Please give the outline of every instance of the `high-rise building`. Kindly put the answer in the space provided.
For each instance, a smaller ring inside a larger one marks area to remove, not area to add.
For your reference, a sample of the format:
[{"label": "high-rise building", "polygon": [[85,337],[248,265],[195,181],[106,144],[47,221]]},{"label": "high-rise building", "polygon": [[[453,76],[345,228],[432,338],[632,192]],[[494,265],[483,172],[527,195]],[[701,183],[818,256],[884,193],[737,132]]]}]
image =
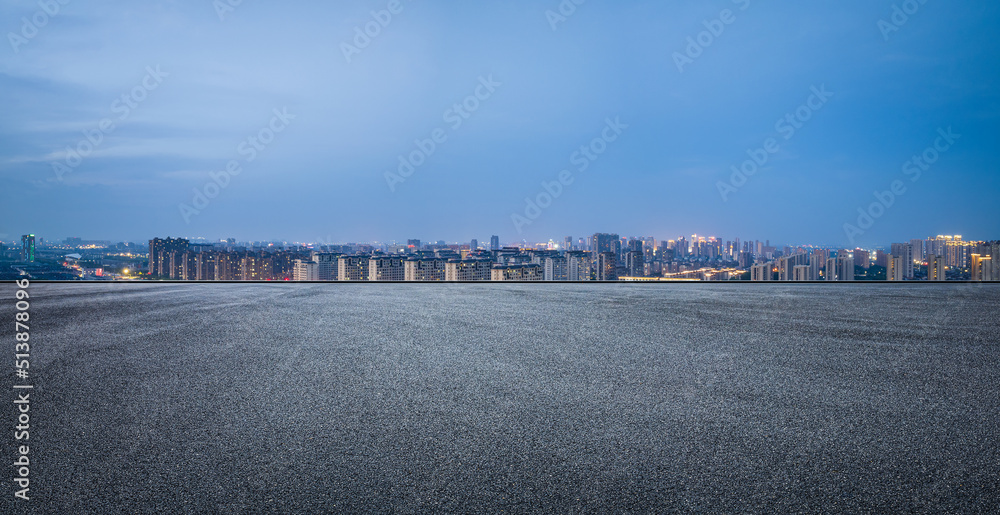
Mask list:
[{"label": "high-rise building", "polygon": [[817,251],[810,255],[810,280],[817,281],[820,279],[820,272],[825,269],[825,264],[829,253]]},{"label": "high-rise building", "polygon": [[162,277],[168,277],[172,279],[177,279],[181,276],[182,261],[180,256],[189,250],[189,241],[185,239],[169,237],[165,239],[155,238],[149,241],[148,271],[150,275]]},{"label": "high-rise building", "polygon": [[333,253],[311,252],[311,261],[317,264],[317,281],[333,281],[337,280],[338,270],[338,260],[341,254]]},{"label": "high-rise building", "polygon": [[627,276],[631,277],[645,277],[645,258],[643,252],[640,250],[630,250],[625,253],[625,258],[624,262]]},{"label": "high-rise building", "polygon": [[975,281],[988,281],[992,280],[994,262],[993,264],[991,256],[976,253],[971,255],[970,280]]},{"label": "high-rise building", "polygon": [[906,277],[905,273],[906,267],[907,257],[890,254],[888,257],[887,280],[890,281],[903,281]]},{"label": "high-rise building", "polygon": [[317,262],[298,259],[294,261],[293,280],[296,281],[319,281],[319,266]]},{"label": "high-rise building", "polygon": [[564,242],[562,251],[570,251],[574,250],[573,245],[573,240],[571,236],[566,236]]},{"label": "high-rise building", "polygon": [[794,271],[795,267],[808,264],[808,254],[793,254],[788,256],[784,256],[778,259],[777,264],[779,277],[779,281],[790,281],[794,280]]},{"label": "high-rise building", "polygon": [[889,264],[888,260],[889,254],[881,250],[876,250],[875,265],[881,267],[888,268]]},{"label": "high-rise building", "polygon": [[499,237],[500,236],[495,235],[491,236],[490,245],[490,249],[491,251],[495,251],[500,250],[500,246]]},{"label": "high-rise building", "polygon": [[568,261],[566,256],[555,256],[553,257],[546,257],[544,263],[544,281],[564,281],[568,280]]},{"label": "high-rise building", "polygon": [[928,255],[927,258],[928,265],[927,274],[927,280],[932,281],[946,281],[945,266],[945,261],[942,256],[934,255]]},{"label": "high-rise building", "polygon": [[476,239],[472,239],[470,243],[470,251],[475,252],[478,248],[478,240]]},{"label": "high-rise building", "polygon": [[612,253],[615,257],[617,266],[617,258],[621,253],[621,244],[619,236],[616,234],[596,233],[591,238],[591,251],[595,253]]},{"label": "high-rise building", "polygon": [[891,255],[894,257],[900,257],[904,260],[902,273],[904,278],[911,279],[914,277],[914,265],[913,248],[911,244],[907,243],[893,243],[891,246]]},{"label": "high-rise building", "polygon": [[769,262],[760,264],[751,266],[751,281],[771,281],[773,272],[772,271],[773,264]]},{"label": "high-rise building", "polygon": [[854,250],[853,254],[854,258],[854,266],[859,267],[865,269],[869,269],[871,264],[870,252],[859,248]]},{"label": "high-rise building", "polygon": [[574,251],[564,254],[567,261],[567,281],[589,281],[593,279],[591,253],[582,251]]},{"label": "high-rise building", "polygon": [[22,235],[21,261],[23,262],[30,263],[35,261],[36,251],[35,235],[31,234],[26,235]]},{"label": "high-rise building", "polygon": [[811,265],[796,265],[793,270],[793,277],[794,281],[808,281],[813,280],[811,277]]},{"label": "high-rise building", "polygon": [[594,280],[599,281],[617,281],[617,259],[614,252],[597,252],[593,254],[594,258],[594,265],[593,270],[594,276]]},{"label": "high-rise building", "polygon": [[855,270],[853,257],[838,257],[837,260],[839,269],[838,272],[838,281],[855,281],[855,276],[854,272]]},{"label": "high-rise building", "polygon": [[924,240],[918,239],[911,239],[909,243],[911,247],[912,255],[913,260],[917,262],[923,262],[925,258]]}]

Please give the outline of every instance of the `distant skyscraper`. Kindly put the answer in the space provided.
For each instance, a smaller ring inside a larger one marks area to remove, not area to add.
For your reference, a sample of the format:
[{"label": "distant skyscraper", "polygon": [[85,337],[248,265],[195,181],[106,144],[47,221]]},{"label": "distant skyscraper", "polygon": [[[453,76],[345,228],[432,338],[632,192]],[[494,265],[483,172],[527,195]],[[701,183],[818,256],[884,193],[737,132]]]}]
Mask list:
[{"label": "distant skyscraper", "polygon": [[854,272],[855,270],[853,257],[846,257],[840,258],[839,256],[837,260],[839,268],[838,275],[838,280],[843,281],[855,281],[855,276]]},{"label": "distant skyscraper", "polygon": [[155,238],[149,241],[148,271],[150,275],[164,277],[168,277],[174,279],[180,278],[182,266],[181,256],[189,250],[189,241],[185,239],[169,237],[165,239]]},{"label": "distant skyscraper", "polygon": [[616,261],[615,266],[617,266],[617,259],[621,252],[621,244],[619,236],[616,234],[596,233],[591,238],[591,251],[596,254],[601,253],[612,253],[615,257]]},{"label": "distant skyscraper", "polygon": [[568,261],[566,256],[557,256],[555,257],[546,257],[544,263],[544,281],[564,281],[568,280]]},{"label": "distant skyscraper", "polygon": [[477,239],[472,239],[470,245],[470,249],[473,253],[474,252],[478,249],[478,243]]},{"label": "distant skyscraper", "polygon": [[809,264],[808,263],[808,256],[805,254],[792,254],[794,255],[784,256],[778,259],[777,263],[779,276],[779,281],[790,281],[795,280],[794,271],[795,267]]},{"label": "distant skyscraper", "polygon": [[567,236],[564,241],[564,245],[563,250],[566,251],[570,251],[574,250],[573,247],[573,240],[571,236]]},{"label": "distant skyscraper", "polygon": [[598,252],[594,254],[594,272],[596,281],[617,281],[617,259],[614,252]]},{"label": "distant skyscraper", "polygon": [[903,256],[897,256],[893,254],[888,255],[887,281],[902,281],[906,278],[905,271],[907,258]]},{"label": "distant skyscraper", "polygon": [[891,246],[891,255],[894,257],[900,257],[904,260],[902,273],[904,278],[911,279],[914,277],[914,264],[913,246],[909,243],[893,243]]},{"label": "distant skyscraper", "polygon": [[500,249],[500,247],[499,236],[495,235],[491,236],[490,245],[490,250],[495,251]]},{"label": "distant skyscraper", "polygon": [[888,258],[889,254],[888,254],[882,250],[877,250],[876,252],[875,265],[885,268],[889,267]]},{"label": "distant skyscraper", "polygon": [[820,279],[820,271],[824,269],[828,253],[816,251],[810,256],[810,280],[817,281]]},{"label": "distant skyscraper", "polygon": [[21,261],[30,263],[35,261],[36,249],[34,234],[22,235]]},{"label": "distant skyscraper", "polygon": [[993,265],[991,256],[976,253],[971,254],[970,279],[973,281],[991,281]]},{"label": "distant skyscraper", "polygon": [[870,255],[869,251],[861,249],[855,249],[853,253],[854,257],[854,266],[863,268],[864,269],[869,269],[871,264]]},{"label": "distant skyscraper", "polygon": [[625,262],[626,274],[631,277],[645,277],[645,262],[644,253],[640,250],[630,250],[625,253]]},{"label": "distant skyscraper", "polygon": [[927,278],[930,281],[942,281],[946,280],[945,267],[945,261],[942,256],[932,255],[928,255],[927,258],[928,263]]},{"label": "distant skyscraper", "polygon": [[920,262],[924,262],[925,256],[924,241],[920,239],[911,239],[909,243],[911,247],[912,256],[913,260]]}]

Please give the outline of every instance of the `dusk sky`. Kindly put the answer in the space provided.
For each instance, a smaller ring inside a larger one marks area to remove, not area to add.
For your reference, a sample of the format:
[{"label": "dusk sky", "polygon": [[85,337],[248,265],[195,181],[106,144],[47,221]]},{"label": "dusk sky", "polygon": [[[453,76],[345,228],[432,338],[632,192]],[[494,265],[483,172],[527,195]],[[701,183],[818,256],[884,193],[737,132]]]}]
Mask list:
[{"label": "dusk sky", "polygon": [[[999,3],[991,2],[848,0],[838,2],[690,1],[567,1],[446,2],[423,0],[340,2],[189,1],[99,2],[6,1],[0,4],[0,240],[12,241],[29,232],[45,237],[144,241],[156,236],[340,242],[425,240],[540,241],[605,232],[667,239],[692,233],[794,244],[877,246],[940,234],[961,234],[968,239],[1000,239],[998,152],[1000,145]],[[893,190],[903,192],[874,210],[875,192]],[[755,172],[733,178],[733,166]],[[859,208],[877,216],[859,222]],[[862,230],[849,237],[845,222]]]}]

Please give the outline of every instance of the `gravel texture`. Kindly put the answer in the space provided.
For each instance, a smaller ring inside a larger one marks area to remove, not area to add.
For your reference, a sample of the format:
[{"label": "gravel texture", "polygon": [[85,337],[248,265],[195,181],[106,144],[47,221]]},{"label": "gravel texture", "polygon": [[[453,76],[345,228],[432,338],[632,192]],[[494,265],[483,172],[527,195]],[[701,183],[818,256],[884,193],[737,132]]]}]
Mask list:
[{"label": "gravel texture", "polygon": [[[35,284],[31,285],[31,449],[32,501],[14,503],[10,480],[0,505],[4,513],[110,513],[545,512],[549,513],[664,512],[991,512],[1000,502],[1000,285],[721,285],[449,284],[443,285]],[[2,319],[13,320],[13,284],[0,285]],[[11,402],[4,402],[4,425],[10,429],[16,416]],[[13,431],[6,431],[5,460],[13,457]],[[12,322],[0,334],[13,354]]]}]

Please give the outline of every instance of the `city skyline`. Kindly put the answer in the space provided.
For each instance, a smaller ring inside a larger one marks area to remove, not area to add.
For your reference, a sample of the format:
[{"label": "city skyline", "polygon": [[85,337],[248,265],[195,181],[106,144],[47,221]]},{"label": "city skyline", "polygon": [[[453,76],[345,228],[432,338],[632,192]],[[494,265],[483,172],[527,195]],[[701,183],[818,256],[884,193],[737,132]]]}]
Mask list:
[{"label": "city skyline", "polygon": [[[575,247],[580,240],[588,241],[596,234],[616,234],[621,241],[636,239],[648,239],[660,242],[676,241],[681,238],[690,244],[693,238],[723,242],[758,242],[777,247],[841,249],[889,249],[893,242],[927,240],[935,238],[954,238],[967,241],[994,241],[995,237],[972,237],[955,232],[919,237],[896,237],[879,244],[849,246],[811,242],[785,242],[768,238],[747,238],[736,236],[729,237],[699,233],[679,234],[663,238],[651,235],[642,235],[619,232],[593,232],[574,236],[551,237],[540,240],[523,240],[507,241],[497,235],[488,235],[463,239],[418,238],[410,237],[384,240],[378,239],[340,240],[320,238],[312,240],[295,240],[284,238],[244,238],[231,236],[222,238],[210,238],[186,235],[159,235],[165,238],[175,238],[207,244],[225,243],[245,245],[262,244],[275,244],[299,246],[356,245],[381,245],[404,246],[414,241],[427,245],[468,245],[472,242],[478,242],[480,248],[491,249],[493,237],[502,247],[532,247],[548,243],[557,249],[564,249],[566,239],[571,238]],[[6,239],[7,235],[0,237],[0,243],[20,244],[25,236],[41,238],[51,244],[77,244],[81,242],[108,244],[131,243],[143,244],[150,238],[125,239],[98,237],[94,238],[76,235],[50,237],[40,233],[22,233],[16,238]]]},{"label": "city skyline", "polygon": [[1000,240],[969,240],[960,235],[941,235],[898,242],[873,249],[783,245],[766,240],[726,239],[694,235],[667,240],[650,237],[624,237],[615,233],[595,233],[591,236],[530,244],[506,244],[495,234],[482,244],[474,239],[466,243],[409,239],[404,243],[356,243],[242,242],[232,238],[215,242],[156,236],[144,244],[68,238],[61,242],[46,241],[40,235],[24,234],[19,247],[8,248],[0,241],[0,278],[24,277],[53,280],[303,281],[433,281],[463,282],[472,281],[733,281],[944,281],[949,280],[1000,281],[1000,244]]},{"label": "city skyline", "polygon": [[693,227],[707,234],[736,234],[796,244],[873,246],[906,234],[1000,234],[997,217],[982,216],[1000,194],[994,148],[998,138],[997,41],[991,35],[1000,18],[997,4],[914,3],[904,13],[896,3],[854,0],[833,5],[774,5],[747,0],[601,3],[519,2],[462,6],[387,0],[348,5],[306,2],[291,6],[254,3],[66,3],[44,11],[35,2],[0,5],[7,45],[0,49],[0,112],[0,179],[5,185],[0,213],[0,240],[14,240],[26,230],[58,236],[105,235],[119,241],[141,241],[151,233],[225,238],[360,241],[371,237],[404,240],[435,226],[448,239],[482,238],[479,227],[508,241],[538,240],[627,226],[635,234],[680,234]]}]

